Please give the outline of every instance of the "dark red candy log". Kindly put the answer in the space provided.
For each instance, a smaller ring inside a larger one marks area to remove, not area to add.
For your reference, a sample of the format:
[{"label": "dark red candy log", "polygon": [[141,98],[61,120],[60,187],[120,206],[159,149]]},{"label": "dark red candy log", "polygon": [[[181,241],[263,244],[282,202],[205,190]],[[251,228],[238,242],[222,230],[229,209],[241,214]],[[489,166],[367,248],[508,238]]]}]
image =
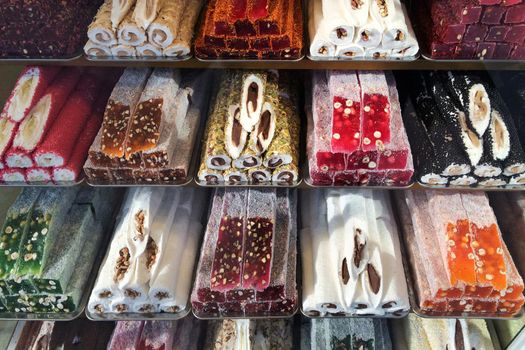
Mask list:
[{"label": "dark red candy log", "polygon": [[227,291],[241,286],[243,242],[244,218],[225,216],[221,219],[213,264],[211,278],[211,286],[212,290]]},{"label": "dark red candy log", "polygon": [[360,101],[351,101],[339,96],[334,96],[333,103],[333,112],[332,131],[331,148],[333,152],[342,152],[346,153],[358,150],[361,142],[361,120],[360,116],[361,110],[360,105]]},{"label": "dark red candy log", "polygon": [[233,22],[239,20],[246,19],[247,15],[248,0],[226,0],[225,3],[229,3],[230,7],[230,13],[229,20]]}]

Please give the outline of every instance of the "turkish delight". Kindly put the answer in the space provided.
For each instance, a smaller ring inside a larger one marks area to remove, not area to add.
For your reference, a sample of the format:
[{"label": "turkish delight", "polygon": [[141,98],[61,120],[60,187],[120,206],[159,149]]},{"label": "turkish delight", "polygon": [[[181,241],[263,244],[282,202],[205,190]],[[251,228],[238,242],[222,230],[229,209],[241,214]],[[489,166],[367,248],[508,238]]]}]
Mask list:
[{"label": "turkish delight", "polygon": [[[410,264],[419,307],[424,314],[457,316],[466,315],[494,315],[509,317],[520,311],[524,301],[520,291],[523,290],[523,283],[501,237],[500,231],[493,212],[485,195],[480,193],[446,193],[435,191],[415,192],[411,191],[396,196],[401,215],[401,220],[404,228]],[[432,251],[425,248],[431,242],[439,248]],[[433,239],[427,238],[431,233]]]},{"label": "turkish delight", "polygon": [[[234,316],[289,315],[295,311],[297,303],[297,293],[295,283],[295,245],[296,240],[295,213],[295,195],[285,190],[264,190],[229,189],[224,191],[216,190],[197,271],[197,275],[191,299],[194,312],[204,317],[213,317],[221,315]],[[264,211],[259,210],[264,206]]]}]

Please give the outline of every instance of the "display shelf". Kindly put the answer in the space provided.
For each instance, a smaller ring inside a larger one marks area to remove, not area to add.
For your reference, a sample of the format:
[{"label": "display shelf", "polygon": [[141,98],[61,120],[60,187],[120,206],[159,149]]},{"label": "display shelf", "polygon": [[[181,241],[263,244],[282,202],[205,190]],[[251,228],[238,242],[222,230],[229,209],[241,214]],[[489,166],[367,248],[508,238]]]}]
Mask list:
[{"label": "display shelf", "polygon": [[280,69],[303,70],[338,69],[383,70],[525,70],[525,61],[493,60],[427,60],[422,58],[412,61],[375,60],[371,61],[358,60],[346,61],[313,61],[306,58],[299,61],[258,61],[254,60],[208,61],[203,61],[193,58],[183,61],[166,60],[132,59],[110,60],[89,60],[85,56],[70,60],[26,60],[22,59],[12,60],[0,60],[0,65],[26,65],[30,64],[49,65],[78,66],[119,67],[167,67],[191,69],[226,69],[230,68],[247,69]]}]

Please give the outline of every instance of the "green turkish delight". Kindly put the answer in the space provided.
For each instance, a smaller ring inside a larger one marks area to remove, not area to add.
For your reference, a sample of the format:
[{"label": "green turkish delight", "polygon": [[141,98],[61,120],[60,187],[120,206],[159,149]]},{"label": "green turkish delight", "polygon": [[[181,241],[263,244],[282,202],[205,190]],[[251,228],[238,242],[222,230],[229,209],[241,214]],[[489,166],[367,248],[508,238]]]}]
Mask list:
[{"label": "green turkish delight", "polygon": [[35,188],[25,188],[20,194],[7,212],[5,220],[0,237],[0,278],[4,279],[15,272],[18,259],[20,255],[20,246],[27,233],[28,227],[28,221],[33,209],[35,203],[40,194],[40,190]]},{"label": "green turkish delight", "polygon": [[59,231],[59,234],[53,245],[49,249],[49,254],[45,263],[42,267],[42,275],[33,281],[42,293],[60,294],[64,293],[75,267],[75,262],[78,257],[83,244],[87,239],[89,234],[92,234],[95,229],[98,233],[102,230],[100,222],[96,222],[90,205],[86,204],[79,205],[74,203],[68,214],[65,222]]},{"label": "green turkish delight", "polygon": [[63,188],[59,189],[47,189],[42,192],[35,205],[31,214],[27,234],[20,250],[20,257],[16,272],[17,276],[30,276],[39,277],[42,272],[42,267],[45,266],[49,253],[55,242],[59,238],[60,229],[76,196],[77,190],[72,188]]},{"label": "green turkish delight", "polygon": [[6,280],[6,283],[8,288],[10,292],[9,295],[31,294],[38,293],[38,291],[37,287],[33,284],[31,280],[24,278],[19,278],[15,279],[10,279]]}]

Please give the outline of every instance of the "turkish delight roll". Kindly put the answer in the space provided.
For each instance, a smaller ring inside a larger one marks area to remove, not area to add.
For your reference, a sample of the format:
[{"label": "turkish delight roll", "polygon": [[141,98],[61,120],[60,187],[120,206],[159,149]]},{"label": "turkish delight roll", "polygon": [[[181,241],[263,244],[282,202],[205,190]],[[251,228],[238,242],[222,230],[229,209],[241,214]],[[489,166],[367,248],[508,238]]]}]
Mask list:
[{"label": "turkish delight roll", "polygon": [[[126,158],[130,158],[132,154],[147,151],[153,149],[161,143],[166,143],[166,138],[169,138],[172,132],[176,132],[175,126],[171,118],[175,121],[176,110],[182,109],[185,116],[187,109],[183,109],[179,104],[175,103],[180,83],[180,76],[179,71],[167,68],[157,68],[151,74],[130,120],[130,126],[127,137],[125,150]],[[166,154],[165,157],[171,160],[171,154]]]},{"label": "turkish delight roll", "polygon": [[240,77],[242,83],[241,88],[240,111],[240,123],[245,131],[252,132],[254,128],[258,123],[261,117],[267,87],[268,75],[274,73],[253,71],[251,72],[244,72]]},{"label": "turkish delight roll", "polygon": [[182,18],[186,15],[184,9],[189,0],[182,1],[163,1],[160,11],[156,19],[149,25],[147,34],[150,42],[155,45],[164,49],[173,43],[178,33]]},{"label": "turkish delight roll", "polygon": [[94,57],[107,57],[112,56],[112,52],[111,47],[107,47],[99,44],[97,44],[91,41],[88,41],[84,47],[84,51],[87,56]]},{"label": "turkish delight roll", "polygon": [[119,157],[123,157],[125,153],[124,144],[127,138],[129,122],[144,87],[152,71],[147,68],[127,68],[124,72],[114,88],[107,105],[102,126],[101,149],[104,154],[111,158]]},{"label": "turkish delight roll", "polygon": [[[91,23],[88,28],[87,35],[89,39],[93,44],[98,45],[102,47],[110,47],[117,44],[117,38],[114,31],[112,27],[111,18],[111,11],[112,1],[110,0],[106,0],[99,9],[95,17]],[[89,56],[89,52],[85,50],[85,51]]]},{"label": "turkish delight roll", "polygon": [[149,43],[145,43],[145,44],[136,47],[137,55],[137,56],[144,57],[162,57],[163,53],[161,49],[160,49],[154,45]]},{"label": "turkish delight roll", "polygon": [[171,44],[163,49],[164,55],[168,57],[181,57],[189,55],[191,51],[191,41],[193,36],[194,28],[196,24],[203,4],[202,0],[186,0],[186,6],[184,10],[184,17],[182,18],[177,31],[177,35]]},{"label": "turkish delight roll", "polygon": [[134,0],[125,0],[117,1],[111,0],[112,5],[111,8],[111,22],[113,30],[116,30],[125,17],[127,16],[136,1]]},{"label": "turkish delight roll", "polygon": [[159,13],[162,1],[160,0],[137,0],[133,13],[132,17],[135,22],[141,29],[146,30],[149,26],[155,19]]},{"label": "turkish delight roll", "polygon": [[100,82],[96,77],[88,73],[83,75],[79,84],[70,96],[40,145],[33,153],[33,157],[37,165],[41,167],[59,167],[65,165],[68,161],[81,134],[91,114],[92,108],[97,97],[97,86]]},{"label": "turkish delight roll", "polygon": [[10,168],[31,168],[35,165],[33,161],[31,153],[29,153],[21,149],[11,148],[4,155],[5,160],[5,164]]},{"label": "turkish delight roll", "polygon": [[399,49],[407,46],[406,45],[407,41],[416,39],[410,35],[409,24],[405,15],[406,12],[400,0],[393,0],[393,8],[391,9],[392,15],[386,16],[384,22],[385,28],[382,39],[382,47],[386,49]]},{"label": "turkish delight roll", "polygon": [[446,79],[444,79],[451,94],[458,104],[464,108],[467,119],[468,126],[475,131],[478,136],[482,137],[490,124],[491,102],[488,92],[484,84],[480,78],[473,74],[458,73],[449,71]]},{"label": "turkish delight roll", "polygon": [[355,44],[362,46],[365,50],[372,49],[377,49],[381,42],[383,35],[383,29],[380,23],[370,15],[367,14],[366,21],[362,24],[356,29]]},{"label": "turkish delight roll", "polygon": [[16,123],[23,121],[31,110],[40,100],[46,92],[47,88],[53,81],[61,69],[60,67],[48,66],[28,66],[21,72],[13,89],[4,106],[0,116],[2,118],[7,118]]},{"label": "turkish delight roll", "polygon": [[141,333],[140,338],[137,349],[149,349],[153,350],[170,349],[174,349],[175,333],[176,330],[174,321],[146,321],[143,329]]},{"label": "turkish delight roll", "polygon": [[310,45],[309,52],[312,57],[334,57],[336,49],[336,47],[329,39],[324,29],[327,25],[327,21],[323,14],[323,0],[313,0],[308,2],[308,11],[309,15],[308,20],[308,27],[310,39]]},{"label": "turkish delight roll", "polygon": [[15,122],[13,122],[7,118],[2,117],[0,120],[0,169],[4,169],[4,156],[10,147],[16,133],[17,125]]},{"label": "turkish delight roll", "polygon": [[133,9],[128,12],[128,13],[122,21],[119,26],[118,31],[118,44],[122,45],[131,46],[135,47],[144,44],[147,40],[146,34],[143,28],[138,25],[133,18]]},{"label": "turkish delight roll", "polygon": [[203,161],[210,170],[226,170],[230,168],[232,159],[226,150],[225,141],[225,132],[226,116],[228,112],[228,108],[225,101],[232,92],[232,83],[237,77],[234,73],[228,72],[222,78],[219,89],[216,96],[207,122],[204,140]]},{"label": "turkish delight roll", "polygon": [[30,168],[32,169],[27,169],[26,174],[26,180],[30,183],[41,183],[46,184],[51,182],[52,180],[52,174],[50,169],[46,168]]},{"label": "turkish delight roll", "polygon": [[124,58],[135,57],[137,54],[136,48],[132,46],[121,44],[119,44],[112,47],[111,48],[111,56]]},{"label": "turkish delight roll", "polygon": [[331,42],[336,45],[350,44],[354,38],[354,27],[347,17],[344,16],[344,8],[343,1],[335,0],[333,1],[322,1],[322,16],[330,20],[323,24],[325,27],[321,30],[326,30],[328,39]]},{"label": "turkish delight roll", "polygon": [[9,168],[4,170],[0,170],[0,172],[1,180],[6,183],[24,183],[26,182],[25,169],[21,168]]},{"label": "turkish delight roll", "polygon": [[74,89],[81,75],[81,70],[75,67],[63,69],[58,76],[47,88],[45,93],[34,106],[19,126],[18,132],[13,141],[13,147],[29,152],[32,151],[41,143],[47,132],[51,127],[65,104],[69,96]]}]

